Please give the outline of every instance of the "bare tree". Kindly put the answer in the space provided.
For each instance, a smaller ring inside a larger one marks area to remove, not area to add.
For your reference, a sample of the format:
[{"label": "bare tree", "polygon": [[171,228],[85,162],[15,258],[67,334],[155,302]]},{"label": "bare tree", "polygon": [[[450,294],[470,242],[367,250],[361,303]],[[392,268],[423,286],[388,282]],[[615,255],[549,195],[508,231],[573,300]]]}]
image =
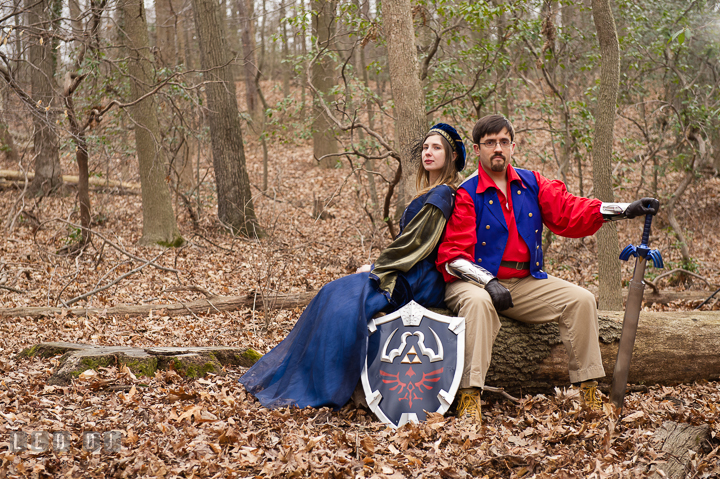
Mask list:
[{"label": "bare tree", "polygon": [[143,234],[139,244],[147,245],[180,246],[184,241],[177,227],[169,188],[166,180],[168,167],[165,154],[160,144],[159,125],[156,110],[156,103],[153,95],[147,95],[152,89],[153,79],[152,55],[150,51],[144,4],[142,0],[123,0],[121,3],[124,32],[123,41],[128,53],[128,70],[130,77],[132,100],[138,100],[128,108],[135,125],[134,131],[141,178],[143,213]]},{"label": "bare tree", "polygon": [[35,176],[29,188],[30,193],[38,195],[48,194],[62,184],[62,175],[60,167],[58,138],[55,125],[57,103],[54,90],[56,65],[56,53],[52,50],[55,43],[53,39],[53,2],[58,0],[25,0],[29,35],[33,39],[28,48],[29,74],[31,80],[32,100],[37,107],[33,110],[33,141],[35,156]]},{"label": "bare tree", "polygon": [[[595,118],[595,134],[593,144],[593,171],[595,196],[605,202],[614,202],[612,179],[612,153],[614,124],[620,74],[619,47],[615,23],[609,0],[592,0],[593,16],[597,32],[601,55],[600,90]],[[618,235],[614,223],[608,222],[598,231],[599,305],[600,310],[622,310],[623,306],[622,301]]]},{"label": "bare tree", "polygon": [[235,83],[227,44],[218,4],[212,0],[193,0],[195,22],[200,44],[203,75],[206,82],[205,91],[207,97],[208,115],[218,199],[218,218],[235,231],[247,236],[257,236],[263,234],[256,219],[247,171],[236,94]]},{"label": "bare tree", "polygon": [[241,38],[243,53],[243,63],[244,77],[246,89],[246,106],[248,111],[254,116],[257,110],[258,101],[255,81],[258,70],[257,66],[254,25],[253,18],[253,0],[236,0],[240,19]]},{"label": "bare tree", "polygon": [[312,20],[313,34],[316,40],[316,47],[321,53],[317,61],[312,64],[312,81],[315,87],[315,104],[312,128],[313,132],[313,150],[315,158],[320,160],[320,166],[326,168],[333,168],[336,163],[334,155],[339,151],[338,143],[334,131],[334,125],[317,102],[332,103],[333,99],[331,92],[336,83],[334,76],[335,63],[332,57],[332,48],[336,29],[337,13],[336,15],[337,4],[336,0],[312,0],[313,15]]},{"label": "bare tree", "polygon": [[391,0],[383,4],[383,11],[391,84],[395,108],[396,127],[395,132],[397,147],[401,159],[402,177],[401,187],[398,193],[398,211],[402,211],[409,198],[414,197],[415,187],[414,180],[418,164],[413,161],[411,149],[414,143],[421,139],[429,126],[425,112],[425,100],[419,77],[419,67],[412,15],[412,6],[409,0]]}]

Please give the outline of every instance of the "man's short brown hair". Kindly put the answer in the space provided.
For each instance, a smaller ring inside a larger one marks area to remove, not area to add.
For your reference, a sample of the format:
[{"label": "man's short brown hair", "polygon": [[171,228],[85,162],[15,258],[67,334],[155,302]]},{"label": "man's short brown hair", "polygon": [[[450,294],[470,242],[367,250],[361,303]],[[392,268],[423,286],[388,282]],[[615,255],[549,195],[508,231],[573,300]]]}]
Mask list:
[{"label": "man's short brown hair", "polygon": [[477,121],[472,131],[472,135],[473,143],[479,144],[480,140],[487,135],[497,134],[501,133],[504,128],[507,129],[511,139],[514,143],[514,129],[510,121],[501,114],[495,114],[491,115],[488,115]]}]

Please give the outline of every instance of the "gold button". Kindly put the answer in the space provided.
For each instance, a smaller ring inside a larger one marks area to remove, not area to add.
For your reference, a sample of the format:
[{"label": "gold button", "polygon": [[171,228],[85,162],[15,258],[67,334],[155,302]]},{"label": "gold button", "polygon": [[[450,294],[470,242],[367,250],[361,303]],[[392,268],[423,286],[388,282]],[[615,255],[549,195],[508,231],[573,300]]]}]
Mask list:
[{"label": "gold button", "polygon": [[535,247],[537,248],[535,249],[539,249],[539,245]]},{"label": "gold button", "polygon": [[536,262],[536,266],[539,266],[539,262]]},{"label": "gold button", "polygon": [[529,217],[532,217],[533,216],[532,213],[529,213]]},{"label": "gold button", "polygon": [[493,204],[493,200],[490,200],[489,203],[490,204],[492,205]]},{"label": "gold button", "polygon": [[485,246],[486,244],[486,242],[482,242],[482,246]]},{"label": "gold button", "polygon": [[519,190],[517,190],[517,194],[520,195],[521,193],[521,191]]},{"label": "gold button", "polygon": [[538,233],[538,230],[535,230],[535,233]]},{"label": "gold button", "polygon": [[478,262],[481,263],[482,262],[482,258],[478,258]]},{"label": "gold button", "polygon": [[490,225],[486,225],[486,229],[490,229]]}]

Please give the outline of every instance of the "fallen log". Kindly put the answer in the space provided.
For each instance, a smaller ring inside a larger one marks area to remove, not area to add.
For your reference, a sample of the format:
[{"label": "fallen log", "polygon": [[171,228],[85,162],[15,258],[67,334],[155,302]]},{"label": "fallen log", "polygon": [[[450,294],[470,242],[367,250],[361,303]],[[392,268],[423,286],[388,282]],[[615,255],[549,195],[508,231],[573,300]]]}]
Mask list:
[{"label": "fallen log", "polygon": [[[706,291],[702,291],[692,290],[679,292],[671,291],[661,292],[657,294],[654,294],[646,290],[646,292],[643,297],[643,305],[662,304],[668,304],[675,301],[694,302],[702,302],[713,293]],[[624,301],[627,297],[627,291],[623,291]]]},{"label": "fallen log", "polygon": [[252,349],[220,346],[204,347],[158,347],[138,348],[123,346],[102,346],[78,343],[61,342],[39,343],[18,353],[19,357],[36,357],[47,358],[62,355],[58,362],[58,366],[48,381],[49,385],[66,385],[86,371],[111,366],[126,366],[136,375],[152,377],[156,371],[172,369],[182,376],[190,378],[200,378],[210,373],[222,376],[224,366],[238,367],[250,367],[262,356]]},{"label": "fallen log", "polygon": [[[52,316],[61,313],[78,316],[83,316],[100,314],[110,316],[118,315],[123,316],[127,315],[131,317],[144,316],[154,312],[163,311],[162,315],[173,316],[213,312],[226,311],[232,311],[245,307],[254,307],[260,311],[266,307],[261,295],[248,295],[236,296],[217,296],[206,299],[195,300],[183,303],[132,305],[121,305],[104,308],[79,308],[35,307],[0,308],[0,317],[31,317],[35,318]],[[319,291],[315,290],[302,293],[288,294],[267,295],[267,310],[282,309],[292,309],[306,306]],[[682,300],[689,301],[701,301],[707,298],[711,293],[696,291],[668,292],[657,295],[647,293],[644,298],[644,305],[657,303],[666,304],[670,302]]]},{"label": "fallen log", "polygon": [[[89,185],[97,187],[119,187],[132,190],[140,190],[141,187],[139,183],[122,182],[120,181],[105,179],[92,176],[88,178]],[[13,170],[4,170],[0,169],[0,179],[5,178],[3,179],[14,181],[24,181],[26,176],[30,182],[34,177],[34,172],[29,172],[25,173]],[[72,175],[62,175],[63,183],[76,184],[79,182],[79,177]]]},{"label": "fallen log", "polygon": [[[641,312],[637,335],[628,379],[629,383],[649,385],[673,385],[704,380],[716,381],[720,379],[720,355],[716,353],[720,348],[720,312],[712,311],[692,312]],[[552,392],[555,386],[569,386],[568,364],[569,358],[559,336],[557,324],[553,323],[542,325],[529,325],[501,317],[502,327],[493,347],[493,357],[486,381],[489,386],[501,387],[511,394],[531,394]],[[611,384],[624,312],[600,311],[600,342],[603,364],[607,377],[598,379],[602,386]]]},{"label": "fallen log", "polygon": [[[127,316],[132,317],[149,315],[151,312],[168,316],[174,316],[232,311],[245,307],[254,307],[260,311],[266,306],[260,294],[256,295],[226,296],[218,296],[181,303],[138,305],[121,305],[104,308],[73,308],[41,307],[21,307],[0,309],[0,317],[29,317],[33,318],[48,317],[60,314],[83,316],[101,315],[106,316]],[[317,293],[317,290],[304,293],[270,296],[266,297],[267,306],[269,310],[276,309],[292,309],[306,306]]]}]

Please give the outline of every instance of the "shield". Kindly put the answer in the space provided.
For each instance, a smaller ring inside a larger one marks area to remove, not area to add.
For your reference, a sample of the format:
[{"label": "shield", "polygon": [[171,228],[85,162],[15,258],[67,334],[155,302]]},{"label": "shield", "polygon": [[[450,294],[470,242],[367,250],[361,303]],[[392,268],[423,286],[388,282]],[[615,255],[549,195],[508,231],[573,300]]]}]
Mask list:
[{"label": "shield", "polygon": [[445,413],[453,402],[462,376],[465,339],[465,319],[458,317],[450,317],[435,313],[412,301],[392,314],[372,319],[369,324],[368,351],[362,375],[362,383],[367,403],[371,409],[381,421],[396,428],[409,421],[414,422],[425,420],[427,412]]}]

